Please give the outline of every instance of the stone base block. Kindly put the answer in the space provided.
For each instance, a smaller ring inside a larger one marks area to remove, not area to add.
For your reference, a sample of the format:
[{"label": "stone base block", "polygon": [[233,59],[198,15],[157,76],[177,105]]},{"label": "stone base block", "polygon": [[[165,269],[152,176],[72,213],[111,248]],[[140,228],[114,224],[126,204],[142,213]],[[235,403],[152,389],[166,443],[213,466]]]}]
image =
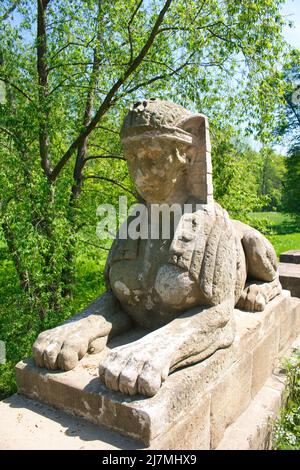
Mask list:
[{"label": "stone base block", "polygon": [[290,250],[286,252],[280,254],[280,262],[285,263],[289,263],[300,264],[300,250]]},{"label": "stone base block", "polygon": [[[282,295],[274,299],[263,312],[254,313],[235,310],[237,329],[235,341],[229,348],[218,351],[205,361],[178,371],[170,375],[156,396],[149,399],[140,396],[126,397],[119,393],[109,391],[99,382],[97,369],[101,354],[85,356],[74,370],[67,372],[51,372],[36,368],[31,359],[19,363],[16,368],[18,386],[21,393],[88,420],[125,436],[142,442],[144,446],[154,449],[204,449],[217,448],[231,425],[237,421],[252,403],[253,399],[271,375],[277,359],[288,348],[300,325],[300,300],[290,298],[290,292],[284,291]],[[126,337],[119,340],[124,342]]]},{"label": "stone base block", "polygon": [[281,376],[273,376],[269,378],[251,402],[249,406],[232,425],[227,428],[220,443],[215,450],[267,450],[271,449],[272,443],[272,429],[274,418],[276,418],[284,399],[285,385],[285,378],[282,374]]},{"label": "stone base block", "polygon": [[281,282],[283,288],[289,290],[292,296],[300,298],[300,264],[294,264],[285,262],[281,262],[279,265],[280,282]]}]

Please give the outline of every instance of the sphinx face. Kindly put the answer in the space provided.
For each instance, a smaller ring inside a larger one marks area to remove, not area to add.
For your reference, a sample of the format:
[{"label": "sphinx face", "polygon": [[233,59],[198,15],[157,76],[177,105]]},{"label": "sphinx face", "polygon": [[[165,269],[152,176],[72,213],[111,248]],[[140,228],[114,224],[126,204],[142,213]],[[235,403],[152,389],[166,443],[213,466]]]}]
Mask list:
[{"label": "sphinx face", "polygon": [[176,199],[186,191],[186,174],[192,152],[189,145],[167,140],[150,138],[137,141],[133,141],[128,144],[124,144],[124,151],[131,176],[138,192],[145,201],[149,203],[165,203],[182,202]]}]

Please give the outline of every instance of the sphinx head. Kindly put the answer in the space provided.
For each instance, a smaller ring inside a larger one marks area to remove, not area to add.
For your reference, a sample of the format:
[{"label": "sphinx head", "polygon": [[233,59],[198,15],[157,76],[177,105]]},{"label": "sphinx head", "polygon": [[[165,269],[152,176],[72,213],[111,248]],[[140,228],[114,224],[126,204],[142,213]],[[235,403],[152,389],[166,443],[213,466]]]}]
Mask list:
[{"label": "sphinx head", "polygon": [[[187,110],[180,106],[166,101],[153,99],[136,103],[125,117],[121,131],[121,137],[125,155],[131,175],[135,183],[138,192],[143,199],[149,203],[183,203],[191,196],[203,203],[208,203],[212,197],[211,170],[207,165],[210,161],[209,137],[207,119],[204,115],[194,115]],[[210,183],[210,188],[208,188],[208,179]]]}]

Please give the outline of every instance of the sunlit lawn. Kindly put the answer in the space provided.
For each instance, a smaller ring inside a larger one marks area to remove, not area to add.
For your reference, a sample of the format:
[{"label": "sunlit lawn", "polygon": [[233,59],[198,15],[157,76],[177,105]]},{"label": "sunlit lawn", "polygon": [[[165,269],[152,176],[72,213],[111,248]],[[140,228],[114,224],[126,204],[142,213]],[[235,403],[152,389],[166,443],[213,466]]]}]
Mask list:
[{"label": "sunlit lawn", "polygon": [[283,252],[293,249],[300,249],[300,215],[270,212],[251,213],[249,224],[261,230],[267,237],[270,240],[274,247],[278,256]]}]

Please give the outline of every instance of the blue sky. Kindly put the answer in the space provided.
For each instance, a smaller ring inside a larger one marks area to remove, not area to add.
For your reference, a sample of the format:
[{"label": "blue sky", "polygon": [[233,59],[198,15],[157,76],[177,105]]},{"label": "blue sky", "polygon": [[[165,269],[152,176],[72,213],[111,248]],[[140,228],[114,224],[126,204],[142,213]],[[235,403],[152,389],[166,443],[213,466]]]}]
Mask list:
[{"label": "blue sky", "polygon": [[285,27],[284,33],[286,40],[294,47],[300,49],[300,0],[287,0],[285,4],[282,9],[282,14],[294,22],[294,28]]}]

